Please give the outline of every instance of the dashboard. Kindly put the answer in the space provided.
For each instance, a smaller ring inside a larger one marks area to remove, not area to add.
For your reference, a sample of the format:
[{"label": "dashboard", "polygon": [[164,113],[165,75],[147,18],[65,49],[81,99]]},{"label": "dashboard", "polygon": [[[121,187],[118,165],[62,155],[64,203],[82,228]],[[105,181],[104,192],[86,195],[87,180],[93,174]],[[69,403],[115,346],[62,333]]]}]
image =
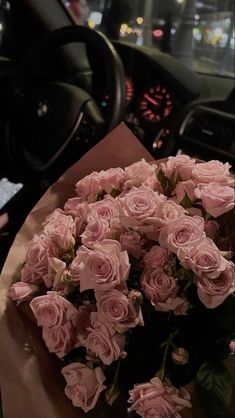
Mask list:
[{"label": "dashboard", "polygon": [[[173,126],[177,118],[178,112],[183,104],[188,101],[176,86],[169,80],[162,73],[156,69],[156,65],[152,57],[150,57],[131,47],[117,43],[115,46],[123,62],[125,73],[126,101],[126,109],[124,117],[124,121],[149,151],[152,152],[157,151],[159,156],[163,151],[165,142],[170,135]],[[98,100],[104,111],[108,107],[109,97],[105,94],[103,89],[99,89],[102,91]]]},{"label": "dashboard", "polygon": [[[114,44],[123,62],[125,73],[126,97],[126,111],[124,117],[124,121],[150,152],[157,158],[163,157],[167,154],[169,147],[169,142],[175,131],[175,127],[184,116],[184,110],[192,103],[205,100],[210,104],[210,99],[214,108],[215,97],[220,107],[224,103],[234,87],[234,80],[223,78],[196,74],[168,55],[146,48],[141,48],[121,42],[117,41]],[[207,139],[204,134],[203,138],[206,142]],[[107,105],[104,99],[103,104]]]},{"label": "dashboard", "polygon": [[[150,152],[158,158],[164,157],[166,146],[177,121],[181,110],[186,104],[199,97],[201,84],[199,77],[179,63],[177,66],[175,59],[168,55],[142,47],[136,47],[132,44],[128,44],[120,41],[115,41],[114,45],[118,52],[122,60],[125,72],[126,100],[126,110],[124,116],[124,121],[133,132]],[[100,83],[96,83],[100,88],[98,99],[104,114],[108,110],[109,98],[104,92],[104,87]]]}]

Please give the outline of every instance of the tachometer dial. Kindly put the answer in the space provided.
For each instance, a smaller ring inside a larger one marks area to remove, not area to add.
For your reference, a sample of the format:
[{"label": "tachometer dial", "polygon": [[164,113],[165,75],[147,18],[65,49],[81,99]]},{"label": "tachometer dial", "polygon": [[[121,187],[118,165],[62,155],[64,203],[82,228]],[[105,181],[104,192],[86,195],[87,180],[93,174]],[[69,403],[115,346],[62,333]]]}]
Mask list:
[{"label": "tachometer dial", "polygon": [[145,120],[149,122],[158,123],[167,117],[168,117],[171,112],[174,105],[172,94],[168,88],[163,85],[159,83],[159,84],[151,87],[144,91],[140,100],[139,105],[141,115]]},{"label": "tachometer dial", "polygon": [[125,79],[126,95],[126,105],[129,105],[132,100],[134,96],[134,85],[133,81],[131,77],[126,77]]}]

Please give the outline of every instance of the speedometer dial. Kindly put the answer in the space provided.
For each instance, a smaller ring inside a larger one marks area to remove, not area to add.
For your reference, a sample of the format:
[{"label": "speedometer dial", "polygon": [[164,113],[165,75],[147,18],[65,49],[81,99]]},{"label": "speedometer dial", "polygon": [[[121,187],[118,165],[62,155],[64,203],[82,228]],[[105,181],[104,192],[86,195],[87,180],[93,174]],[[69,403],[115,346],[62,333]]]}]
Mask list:
[{"label": "speedometer dial", "polygon": [[141,115],[146,121],[154,123],[158,123],[167,117],[168,117],[171,112],[174,105],[172,94],[168,88],[163,85],[159,83],[159,84],[151,87],[144,91],[140,100],[139,105]]}]

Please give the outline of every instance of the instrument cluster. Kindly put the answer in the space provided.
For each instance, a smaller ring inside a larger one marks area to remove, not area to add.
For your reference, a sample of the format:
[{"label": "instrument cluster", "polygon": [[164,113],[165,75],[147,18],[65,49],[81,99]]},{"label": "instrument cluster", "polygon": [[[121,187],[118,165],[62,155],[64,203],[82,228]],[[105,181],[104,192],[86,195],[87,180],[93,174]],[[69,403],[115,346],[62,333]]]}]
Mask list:
[{"label": "instrument cluster", "polygon": [[137,118],[140,118],[142,122],[150,124],[158,124],[164,121],[171,113],[175,105],[175,99],[173,94],[170,88],[165,84],[161,82],[152,83],[149,85],[141,89],[136,86],[131,76],[126,76],[126,102],[127,108],[131,109],[135,113]]},{"label": "instrument cluster", "polygon": [[[124,120],[127,125],[151,152],[156,150],[163,150],[169,136],[170,136],[174,122],[175,109],[177,108],[177,100],[172,90],[165,81],[156,77],[156,82],[153,77],[147,84],[142,77],[134,78],[130,72],[126,71],[125,83],[126,91],[126,111],[124,116]],[[107,94],[104,97],[102,93],[100,104],[104,114],[104,115],[109,106],[110,98]]]},{"label": "instrument cluster", "polygon": [[[126,77],[126,107],[125,122],[143,142],[149,141],[153,144],[154,142],[154,148],[160,148],[164,143],[171,132],[171,118],[177,105],[177,101],[173,92],[164,80],[151,81],[146,85],[139,80],[135,80],[128,74]],[[164,136],[158,134],[164,131]],[[158,143],[156,146],[156,139],[158,137]]]}]

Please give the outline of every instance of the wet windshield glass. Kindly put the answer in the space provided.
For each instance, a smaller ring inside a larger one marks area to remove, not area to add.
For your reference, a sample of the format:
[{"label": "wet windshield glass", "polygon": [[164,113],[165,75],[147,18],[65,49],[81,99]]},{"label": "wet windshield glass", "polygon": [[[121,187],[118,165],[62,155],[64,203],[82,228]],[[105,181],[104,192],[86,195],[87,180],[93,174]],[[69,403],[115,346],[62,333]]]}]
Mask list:
[{"label": "wet windshield glass", "polygon": [[145,46],[168,53],[178,58],[188,66],[199,72],[222,75],[234,78],[234,60],[235,42],[234,19],[234,0],[159,0],[72,0],[68,1],[62,0],[72,15],[77,24],[83,24],[95,29],[102,31],[111,39],[120,39],[141,46]]}]

